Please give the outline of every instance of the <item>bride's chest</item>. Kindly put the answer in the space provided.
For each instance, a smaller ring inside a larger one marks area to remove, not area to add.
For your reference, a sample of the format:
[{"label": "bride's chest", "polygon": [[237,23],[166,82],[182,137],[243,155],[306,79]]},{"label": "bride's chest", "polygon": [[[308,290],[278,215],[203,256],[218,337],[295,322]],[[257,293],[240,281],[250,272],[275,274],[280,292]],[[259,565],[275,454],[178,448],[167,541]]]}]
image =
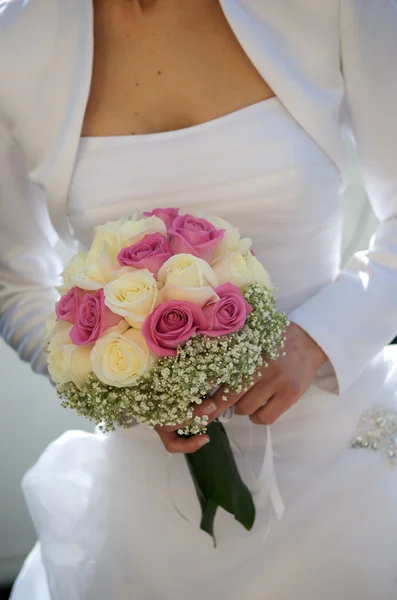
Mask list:
[{"label": "bride's chest", "polygon": [[170,2],[158,3],[154,9],[142,14],[132,11],[113,15],[113,21],[109,20],[109,12],[97,12],[94,21],[95,45],[91,88],[83,126],[83,135],[90,136],[141,134],[179,129],[205,122],[272,96],[273,92],[249,60],[227,22],[220,5],[216,2],[188,2],[183,9],[180,3]]}]

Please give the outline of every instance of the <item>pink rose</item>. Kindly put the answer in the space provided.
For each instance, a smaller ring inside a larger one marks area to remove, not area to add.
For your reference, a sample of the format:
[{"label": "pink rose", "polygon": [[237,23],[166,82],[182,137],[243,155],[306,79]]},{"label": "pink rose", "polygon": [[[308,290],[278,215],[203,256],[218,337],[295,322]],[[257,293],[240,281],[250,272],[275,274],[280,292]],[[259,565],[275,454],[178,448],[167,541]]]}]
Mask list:
[{"label": "pink rose", "polygon": [[216,303],[210,304],[202,309],[207,320],[207,329],[198,333],[204,333],[207,337],[217,337],[233,333],[239,331],[244,327],[247,317],[253,310],[251,306],[247,301],[238,287],[230,283],[225,283],[214,290],[220,299]]},{"label": "pink rose", "polygon": [[65,295],[61,297],[56,306],[56,314],[58,319],[69,322],[74,324],[76,319],[78,310],[84,295],[84,291],[76,286],[69,290]]},{"label": "pink rose", "polygon": [[145,236],[140,242],[123,249],[118,255],[118,261],[121,266],[130,266],[139,269],[149,269],[156,277],[160,268],[172,255],[171,249],[167,240],[161,233],[154,233]]},{"label": "pink rose", "polygon": [[150,212],[144,212],[145,217],[155,216],[163,220],[168,230],[170,228],[174,220],[179,214],[179,209],[175,208],[157,208]]},{"label": "pink rose", "polygon": [[80,304],[77,314],[76,320],[70,332],[70,337],[73,343],[79,345],[89,344],[95,342],[102,334],[105,330],[118,324],[122,317],[120,315],[114,314],[111,310],[107,308],[104,302],[104,291],[101,289],[95,292],[85,294]]},{"label": "pink rose", "polygon": [[171,227],[167,232],[171,237],[170,245],[174,254],[187,253],[198,257],[210,263],[214,255],[216,245],[223,239],[225,230],[218,229],[204,218],[196,218],[189,214],[175,218]]},{"label": "pink rose", "polygon": [[184,344],[199,330],[205,330],[207,326],[206,319],[201,308],[193,303],[181,301],[175,301],[171,300],[163,303],[156,308],[145,320],[142,327],[142,333],[149,347],[153,353],[159,356],[177,356],[177,347]]}]

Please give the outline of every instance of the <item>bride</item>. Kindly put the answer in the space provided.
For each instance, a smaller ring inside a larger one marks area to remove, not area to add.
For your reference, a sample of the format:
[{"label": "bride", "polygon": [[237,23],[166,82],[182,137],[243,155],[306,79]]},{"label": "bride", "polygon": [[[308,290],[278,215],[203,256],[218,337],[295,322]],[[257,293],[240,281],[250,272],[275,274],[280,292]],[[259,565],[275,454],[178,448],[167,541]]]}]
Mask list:
[{"label": "bride", "polygon": [[[228,397],[234,413],[225,426],[240,455],[242,473],[258,473],[264,458],[264,427],[271,425],[276,481],[250,481],[258,505],[256,526],[248,533],[223,510],[216,516],[217,549],[198,527],[199,505],[182,453],[198,450],[200,438],[182,439],[173,431],[152,431],[141,425],[107,434],[70,431],[51,444],[23,479],[23,490],[39,538],[14,585],[12,600],[198,600],[203,598],[237,600],[394,600],[397,596],[397,414],[397,352],[387,345],[397,332],[397,9],[391,0],[112,0],[3,0],[0,4],[0,168],[1,226],[0,298],[2,335],[35,370],[46,375],[46,360],[41,348],[46,318],[56,302],[55,286],[62,268],[54,247],[58,236],[76,250],[89,246],[95,225],[153,207],[179,206],[223,216],[251,238],[259,259],[264,261],[278,289],[278,307],[290,317],[285,354],[264,370],[262,380],[244,395]],[[345,133],[356,143],[366,189],[380,224],[368,250],[356,254],[342,271],[340,265],[342,215],[341,194],[346,186]],[[201,405],[211,420],[225,411],[225,403],[217,396]]]}]

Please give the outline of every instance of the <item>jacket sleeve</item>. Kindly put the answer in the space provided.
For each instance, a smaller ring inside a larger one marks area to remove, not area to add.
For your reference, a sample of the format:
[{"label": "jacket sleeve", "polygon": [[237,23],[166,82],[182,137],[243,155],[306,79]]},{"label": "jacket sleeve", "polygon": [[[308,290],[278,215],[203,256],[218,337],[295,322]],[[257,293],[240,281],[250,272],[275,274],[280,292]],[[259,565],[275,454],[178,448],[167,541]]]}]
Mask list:
[{"label": "jacket sleeve", "polygon": [[45,323],[49,313],[53,311],[57,295],[54,287],[58,282],[58,277],[62,270],[62,263],[54,249],[57,237],[50,223],[43,191],[30,182],[27,174],[23,157],[11,140],[5,128],[0,121],[0,332],[5,341],[17,351],[22,360],[30,362],[34,371],[47,375],[46,358],[41,348],[44,335]]},{"label": "jacket sleeve", "polygon": [[397,8],[392,0],[340,0],[341,67],[345,88],[345,96],[341,114],[341,126],[356,145],[365,187],[374,211],[380,222],[367,250],[354,255],[335,281],[290,314],[289,319],[298,324],[322,347],[334,369],[340,393],[344,392],[370,362],[397,334]]}]

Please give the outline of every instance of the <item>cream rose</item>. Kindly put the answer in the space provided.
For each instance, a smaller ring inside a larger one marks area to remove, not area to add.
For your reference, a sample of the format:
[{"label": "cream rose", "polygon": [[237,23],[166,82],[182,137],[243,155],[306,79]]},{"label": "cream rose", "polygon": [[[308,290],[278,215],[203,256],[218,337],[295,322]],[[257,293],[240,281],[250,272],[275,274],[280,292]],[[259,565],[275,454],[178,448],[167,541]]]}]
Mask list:
[{"label": "cream rose", "polygon": [[120,266],[116,257],[113,256],[110,246],[105,242],[99,251],[92,254],[88,253],[84,261],[79,261],[80,270],[76,270],[71,277],[72,283],[82,289],[89,291],[95,291],[103,288],[105,284],[112,280],[114,272],[118,270]]},{"label": "cream rose", "polygon": [[162,219],[152,216],[152,217],[135,220],[131,220],[126,218],[122,218],[116,221],[110,221],[104,225],[95,227],[95,234],[88,254],[88,258],[91,264],[101,257],[102,250],[106,245],[106,251],[113,259],[117,259],[118,254],[123,248],[135,243],[146,235],[158,232],[166,234],[166,227]]},{"label": "cream rose", "polygon": [[69,263],[61,274],[61,276],[63,279],[63,284],[57,287],[56,288],[60,295],[66,294],[69,290],[73,288],[75,284],[72,279],[78,274],[84,271],[86,264],[87,252],[79,252],[74,255],[71,259]]},{"label": "cream rose", "polygon": [[249,269],[252,275],[252,282],[257,283],[261,285],[270,289],[274,288],[271,278],[267,270],[263,266],[259,260],[248,250],[244,255],[248,269]]},{"label": "cream rose", "polygon": [[190,302],[201,307],[218,301],[219,297],[211,286],[204,286],[200,288],[190,288],[171,285],[167,285],[160,291],[159,296],[161,303],[171,300]]},{"label": "cream rose", "polygon": [[160,233],[166,236],[167,230],[164,221],[158,217],[154,216],[150,216],[136,221],[130,221],[128,225],[124,225],[122,230],[123,242],[123,247],[132,245],[141,240],[144,236],[156,233]]},{"label": "cream rose", "polygon": [[240,253],[244,254],[249,250],[250,250],[252,245],[252,241],[251,238],[246,237],[240,239],[238,244],[238,248],[234,251],[242,252]]},{"label": "cream rose", "polygon": [[242,290],[252,283],[258,283],[269,288],[273,287],[268,273],[257,259],[252,254],[250,250],[244,253],[238,252],[233,252],[224,257],[219,258],[213,265],[213,269],[218,278],[220,284],[229,282],[237,286]]},{"label": "cream rose", "polygon": [[75,345],[71,342],[69,334],[72,327],[71,324],[66,323],[66,328],[54,335],[48,345],[48,370],[53,381],[57,384],[63,384],[72,382],[81,388],[88,376],[92,371],[90,357],[92,346],[79,346]]},{"label": "cream rose", "polygon": [[48,346],[54,336],[59,333],[66,330],[70,332],[71,327],[71,323],[61,320],[59,320],[55,312],[52,312],[48,317],[45,324],[44,338],[42,344],[42,349],[46,351],[48,350]]},{"label": "cream rose", "polygon": [[141,329],[144,320],[155,308],[158,298],[158,285],[152,273],[147,269],[135,269],[131,267],[124,267],[114,274],[116,278],[105,285],[104,289],[105,299],[105,304],[112,312],[123,316],[130,326]]},{"label": "cream rose", "polygon": [[116,221],[111,221],[95,228],[95,235],[88,253],[82,253],[72,266],[68,266],[68,275],[72,283],[71,288],[74,284],[85,290],[94,291],[101,288],[114,279],[114,272],[121,268],[116,257],[123,248],[133,244],[142,239],[145,235],[157,232],[166,233],[164,221],[154,216],[136,221],[123,218]]},{"label": "cream rose", "polygon": [[116,259],[118,252],[122,249],[124,240],[123,237],[122,232],[128,225],[130,221],[127,218],[123,217],[115,221],[110,221],[103,225],[98,226],[94,228],[95,234],[88,253],[90,258],[90,261],[93,262],[101,255],[103,248],[106,245],[107,252]]},{"label": "cream rose", "polygon": [[180,300],[194,303],[202,307],[209,302],[217,301],[218,297],[214,292],[213,288],[217,287],[218,283],[217,277],[208,263],[202,259],[189,254],[177,254],[168,259],[160,269],[158,273],[158,280],[165,285],[160,293],[161,301],[174,300]]},{"label": "cream rose", "polygon": [[189,254],[177,254],[168,259],[160,269],[158,273],[158,280],[165,285],[175,285],[180,287],[197,288],[205,286],[217,287],[218,283],[217,278],[213,270],[207,262],[202,259]]},{"label": "cream rose", "polygon": [[91,353],[91,363],[93,371],[100,381],[108,385],[116,387],[124,387],[133,385],[137,380],[141,376],[148,371],[154,362],[154,358],[149,349],[140,331],[129,329],[123,333],[119,331],[113,331],[106,334],[97,341]]},{"label": "cream rose", "polygon": [[217,228],[225,230],[223,239],[218,243],[216,247],[213,261],[214,260],[231,252],[240,250],[240,234],[239,229],[234,227],[227,221],[219,217],[213,216],[207,216],[207,220]]}]

